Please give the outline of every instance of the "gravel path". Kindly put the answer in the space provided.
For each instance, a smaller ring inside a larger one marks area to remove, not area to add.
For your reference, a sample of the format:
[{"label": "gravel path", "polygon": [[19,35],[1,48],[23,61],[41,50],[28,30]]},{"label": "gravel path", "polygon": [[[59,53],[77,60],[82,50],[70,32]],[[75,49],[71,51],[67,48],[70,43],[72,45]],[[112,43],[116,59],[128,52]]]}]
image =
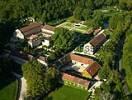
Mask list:
[{"label": "gravel path", "polygon": [[24,100],[24,96],[26,95],[26,88],[27,86],[26,81],[23,76],[21,79],[21,84],[20,95],[19,100]]},{"label": "gravel path", "polygon": [[20,79],[21,82],[20,85],[21,83],[20,88],[20,92],[19,90],[20,93],[18,98],[20,98],[17,100],[24,100],[24,98],[26,94],[26,89],[27,87],[26,80],[24,79],[25,78],[20,75],[14,72],[11,73],[14,75],[19,79]]}]

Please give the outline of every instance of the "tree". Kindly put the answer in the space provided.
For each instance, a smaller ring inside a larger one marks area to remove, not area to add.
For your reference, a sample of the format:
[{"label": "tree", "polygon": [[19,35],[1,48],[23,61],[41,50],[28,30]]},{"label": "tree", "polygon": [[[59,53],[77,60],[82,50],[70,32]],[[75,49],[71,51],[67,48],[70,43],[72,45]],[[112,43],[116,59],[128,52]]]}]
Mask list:
[{"label": "tree", "polygon": [[45,75],[44,74],[46,71],[46,67],[42,66],[41,64],[36,61],[29,61],[28,63],[24,64],[22,68],[24,77],[27,81],[27,91],[28,95],[31,95],[33,97],[43,95],[41,94],[45,93],[45,87],[44,80],[43,79]]},{"label": "tree", "polygon": [[95,16],[93,20],[93,27],[96,28],[101,27],[102,26],[103,28],[104,21],[104,17],[102,13],[97,13],[92,16]]},{"label": "tree", "polygon": [[126,75],[126,77],[125,78],[129,88],[129,90],[132,94],[132,84],[131,86],[132,79],[129,77],[132,75],[131,71],[132,73],[132,64],[131,66],[132,60],[132,53],[131,55],[132,46],[130,45],[132,41],[132,35],[127,33],[126,41],[123,49],[123,53],[122,66],[125,71]]},{"label": "tree", "polygon": [[104,0],[94,0],[94,4],[96,8],[101,8],[99,7],[103,6],[104,2]]},{"label": "tree", "polygon": [[118,0],[105,0],[105,5],[109,6],[118,4]]},{"label": "tree", "polygon": [[88,9],[84,9],[82,12],[83,21],[84,20],[88,20],[92,14],[92,10]]},{"label": "tree", "polygon": [[131,10],[132,8],[132,1],[130,0],[119,0],[119,6],[123,9],[127,10]]},{"label": "tree", "polygon": [[65,53],[73,48],[80,42],[79,39],[80,37],[81,39],[81,34],[76,32],[70,31],[66,29],[62,28],[57,28],[54,35],[53,34],[51,41],[52,39],[52,44],[51,42],[53,49],[54,47],[55,51],[63,51]]},{"label": "tree", "polygon": [[55,52],[51,53],[49,57],[48,56],[48,61],[51,62],[60,57],[66,53],[72,51],[76,47],[82,42],[87,40],[84,40],[90,37],[87,37],[83,34],[77,33],[79,32],[69,31],[68,29],[62,28],[58,28],[55,30],[55,34],[52,36],[51,41],[51,48],[53,48]]},{"label": "tree", "polygon": [[94,9],[94,4],[93,0],[86,0],[85,4],[86,8],[90,10]]},{"label": "tree", "polygon": [[74,17],[77,19],[81,20],[82,18],[82,8],[79,7],[75,8],[75,9],[73,13]]},{"label": "tree", "polygon": [[[110,18],[110,26],[113,31],[110,31],[114,33],[111,33],[110,36],[110,41],[104,46],[100,49],[99,54],[99,58],[102,63],[102,67],[99,71],[99,75],[101,79],[107,78],[107,82],[101,86],[102,87],[95,92],[96,93],[97,91],[96,97],[97,95],[97,99],[103,100],[108,99],[114,100],[118,98],[118,100],[129,100],[128,92],[127,94],[126,91],[128,91],[125,86],[125,90],[123,87],[127,84],[125,84],[122,82],[126,80],[129,88],[130,94],[132,90],[131,86],[131,82],[132,82],[130,78],[131,74],[131,69],[130,64],[132,63],[131,60],[131,53],[127,51],[131,51],[131,47],[129,43],[127,46],[128,40],[128,38],[131,38],[131,36],[130,34],[131,33],[131,25],[131,20],[130,13],[129,13],[125,15],[115,15]],[[126,43],[123,50],[123,65],[119,66],[122,67],[125,69],[125,73],[123,76],[120,72],[119,74],[117,67],[118,68],[119,65],[116,66],[117,68],[114,68],[114,63],[117,62],[115,58],[115,61],[113,58],[117,57],[117,53],[115,52],[116,48],[118,50],[116,46],[117,46],[120,40],[125,34],[123,33],[125,33],[128,35],[128,36],[125,43]],[[125,80],[123,77],[125,76],[125,75],[126,74]],[[130,32],[129,34],[125,32]],[[116,23],[114,22],[116,19]],[[132,39],[131,39],[128,41],[132,40]],[[107,90],[109,91],[106,91]]]},{"label": "tree", "polygon": [[[109,25],[111,29],[115,29],[116,30],[118,26],[121,26],[119,24],[123,22],[123,16],[118,14],[117,15],[113,15],[110,19],[109,21]],[[116,19],[116,23],[115,21]]]},{"label": "tree", "polygon": [[57,85],[58,87],[58,80],[62,79],[61,78],[61,74],[60,76],[58,69],[57,71],[55,67],[49,67],[47,70],[46,77],[48,78],[45,78],[45,82],[46,81],[49,88],[50,89],[54,89]]},{"label": "tree", "polygon": [[105,4],[109,6],[112,5],[113,1],[114,0],[106,0],[105,3]]},{"label": "tree", "polygon": [[59,75],[57,70],[53,67],[48,68],[48,67],[42,65],[38,62],[35,60],[31,61],[30,61],[24,64],[22,67],[24,78],[26,79],[27,85],[27,92],[28,96],[30,96],[34,98],[39,97],[47,93],[52,89],[55,88],[58,83],[58,75]]}]

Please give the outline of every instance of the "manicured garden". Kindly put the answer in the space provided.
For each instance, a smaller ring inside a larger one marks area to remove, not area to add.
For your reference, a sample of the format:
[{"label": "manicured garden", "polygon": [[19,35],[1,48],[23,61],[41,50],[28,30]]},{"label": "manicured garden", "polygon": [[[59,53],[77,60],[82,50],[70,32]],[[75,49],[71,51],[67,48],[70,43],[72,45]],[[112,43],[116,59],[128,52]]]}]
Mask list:
[{"label": "manicured garden", "polygon": [[62,87],[56,90],[49,95],[46,99],[47,100],[87,100],[88,92],[85,90],[75,88],[67,86],[62,86]]},{"label": "manicured garden", "polygon": [[11,79],[6,78],[4,79],[0,79],[0,100],[16,100],[17,93],[18,87],[18,81],[14,79],[10,78]]},{"label": "manicured garden", "polygon": [[85,25],[81,23],[73,23],[69,21],[67,21],[63,23],[57,26],[57,27],[61,27],[71,30],[83,33],[86,33],[92,29],[92,28]]}]

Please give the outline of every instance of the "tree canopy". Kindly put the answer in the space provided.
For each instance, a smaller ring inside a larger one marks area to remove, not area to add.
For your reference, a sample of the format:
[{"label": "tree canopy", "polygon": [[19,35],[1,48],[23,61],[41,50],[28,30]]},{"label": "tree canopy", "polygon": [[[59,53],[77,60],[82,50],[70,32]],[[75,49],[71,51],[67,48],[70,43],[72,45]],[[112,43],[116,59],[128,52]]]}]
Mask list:
[{"label": "tree canopy", "polygon": [[27,93],[29,97],[36,98],[37,96],[41,96],[44,95],[50,91],[50,90],[55,88],[58,84],[59,72],[53,67],[49,67],[49,68],[40,64],[40,63],[35,60],[31,61],[30,61],[24,64],[22,67],[24,78],[26,79],[27,85]]},{"label": "tree canopy", "polygon": [[116,5],[123,9],[130,10],[132,9],[132,1],[130,0],[77,0],[52,0],[49,1],[45,0],[36,0],[38,1],[30,0],[1,0],[0,3],[0,28],[2,28],[2,30],[0,30],[0,34],[1,32],[0,38],[2,38],[6,40],[8,40],[9,39],[4,36],[6,33],[6,37],[11,36],[13,32],[13,30],[21,26],[21,24],[22,20],[28,17],[32,17],[36,19],[36,21],[43,23],[45,23],[49,21],[62,19],[72,15],[76,18],[80,20],[88,20],[91,16],[94,10],[99,8]]},{"label": "tree canopy", "polygon": [[[131,60],[131,52],[130,54],[131,48],[130,44],[131,38],[131,37],[130,33],[132,32],[131,29],[132,17],[130,17],[131,13],[127,13],[129,14],[122,14],[114,15],[110,18],[110,22],[109,27],[111,31],[110,32],[109,42],[106,43],[99,51],[99,58],[102,63],[102,66],[100,70],[99,71],[99,75],[101,79],[106,79],[107,81],[107,83],[103,84],[101,88],[96,90],[97,94],[96,93],[97,98],[104,99],[111,99],[113,100],[118,97],[119,100],[124,100],[124,98],[127,100],[128,100],[131,98],[129,94],[123,91],[128,91],[131,93],[131,81],[130,77],[131,73],[131,64],[130,66]],[[117,64],[119,63],[122,56],[122,55],[123,42],[126,35],[126,40],[124,45],[122,62],[124,63],[122,64]],[[128,84],[128,87],[130,90],[127,90],[127,88],[121,88],[123,87]],[[120,69],[125,69],[125,71],[121,71]],[[98,95],[104,95],[104,97],[101,96],[101,97]],[[115,21],[116,19],[116,23]],[[125,75],[125,79],[124,77]],[[124,80],[124,84],[123,82]]]},{"label": "tree canopy", "polygon": [[132,80],[130,76],[132,75],[132,63],[131,65],[132,61],[132,52],[131,54],[132,48],[131,44],[132,42],[132,36],[131,31],[132,33],[132,26],[129,31],[128,29],[128,31],[126,37],[125,46],[124,44],[123,53],[122,65],[123,69],[125,69],[126,78],[125,76],[129,89],[129,92],[130,90],[132,94],[132,83],[131,85],[132,81]]},{"label": "tree canopy", "polygon": [[76,46],[75,42],[76,43],[78,43],[79,38],[82,38],[80,37],[81,35],[81,34],[77,32],[70,31],[66,29],[62,28],[57,28],[54,35],[52,37],[52,46],[56,49],[64,50],[64,52],[65,52]]},{"label": "tree canopy", "polygon": [[67,53],[71,51],[76,48],[79,44],[80,46],[80,43],[87,41],[90,39],[90,36],[86,35],[81,33],[75,32],[74,31],[63,28],[59,27],[61,28],[58,28],[55,30],[55,34],[52,36],[51,41],[52,39],[51,44],[51,49],[52,47],[55,52],[50,54],[49,59],[49,61],[55,60],[55,58],[57,58],[65,54],[66,53]]},{"label": "tree canopy", "polygon": [[0,58],[0,77],[4,75],[9,75],[11,73],[13,64],[12,64],[10,59],[4,58]]}]

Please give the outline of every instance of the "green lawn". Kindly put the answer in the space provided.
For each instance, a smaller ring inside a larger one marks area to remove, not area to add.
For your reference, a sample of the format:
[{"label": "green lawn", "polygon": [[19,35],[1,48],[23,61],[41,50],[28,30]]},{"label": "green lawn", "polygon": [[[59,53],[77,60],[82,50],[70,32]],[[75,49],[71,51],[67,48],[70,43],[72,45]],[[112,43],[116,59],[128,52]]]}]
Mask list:
[{"label": "green lawn", "polygon": [[18,85],[18,81],[13,79],[14,80],[10,79],[5,79],[7,80],[3,79],[1,80],[0,81],[0,100],[16,100]]},{"label": "green lawn", "polygon": [[117,14],[123,14],[125,12],[119,9],[120,8],[109,7],[107,8],[106,8],[94,10],[94,13],[101,13],[105,15],[106,16],[111,16]]},{"label": "green lawn", "polygon": [[86,100],[87,96],[88,96],[88,92],[87,91],[75,88],[66,86],[62,86],[62,87],[57,90],[56,90],[50,94],[46,100]]},{"label": "green lawn", "polygon": [[76,31],[82,33],[86,33],[90,30],[92,29],[92,28],[82,24],[73,23],[68,21],[67,21],[63,23],[57,26],[57,27],[61,27],[71,30]]}]

